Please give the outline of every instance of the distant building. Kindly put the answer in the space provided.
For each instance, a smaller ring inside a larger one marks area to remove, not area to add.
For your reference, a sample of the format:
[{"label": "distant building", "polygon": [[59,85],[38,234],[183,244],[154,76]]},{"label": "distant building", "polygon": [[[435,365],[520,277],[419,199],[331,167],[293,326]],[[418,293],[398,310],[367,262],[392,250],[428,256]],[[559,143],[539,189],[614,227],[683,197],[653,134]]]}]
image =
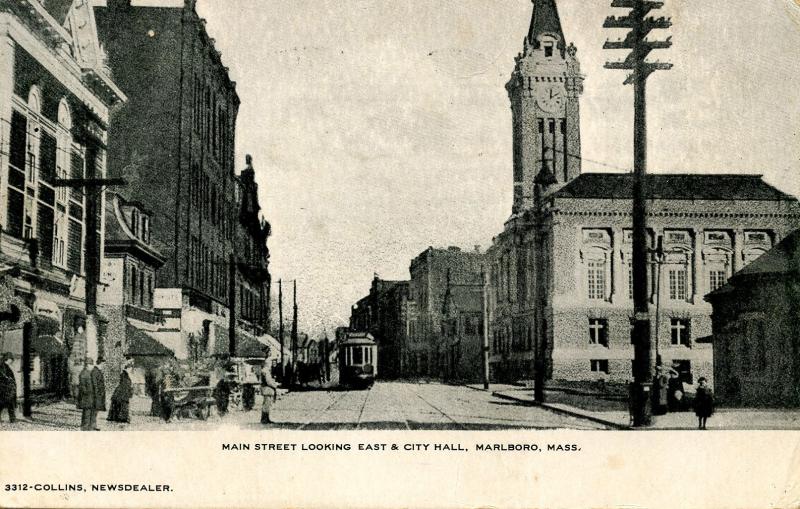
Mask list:
[{"label": "distant building", "polygon": [[724,403],[756,407],[767,406],[800,406],[800,281],[800,230],[796,230],[779,243],[774,248],[739,271],[725,285],[705,297],[713,307],[712,321],[713,331],[715,394]]},{"label": "distant building", "polygon": [[483,288],[479,286],[448,286],[445,292],[442,317],[442,333],[447,352],[447,367],[445,373],[445,379],[467,382],[477,382],[483,380],[483,309],[484,301]]},{"label": "distant building", "polygon": [[411,278],[409,292],[410,298],[415,302],[416,312],[411,316],[409,326],[409,339],[405,348],[404,374],[418,376],[444,376],[448,363],[449,348],[442,332],[443,307],[448,280],[454,285],[481,288],[485,257],[478,249],[474,251],[463,251],[457,247],[450,247],[446,249],[435,249],[431,247],[420,254],[410,263],[410,272]]},{"label": "distant building", "polygon": [[350,331],[369,332],[375,339],[378,346],[378,365],[380,376],[388,379],[400,377],[404,370],[404,354],[408,343],[410,319],[414,312],[414,302],[411,300],[408,281],[392,281],[382,280],[376,275],[372,282],[369,294],[361,299],[351,308]]},{"label": "distant building", "polygon": [[[85,257],[86,198],[83,189],[53,186],[55,179],[105,177],[108,143],[107,127],[112,110],[127,99],[114,80],[106,64],[106,56],[98,41],[94,14],[86,1],[73,0],[16,0],[0,3],[0,273],[19,272],[7,281],[12,294],[25,309],[23,319],[37,322],[32,339],[32,389],[58,395],[68,393],[68,372],[87,355],[96,357],[98,344],[87,344],[86,334],[85,293],[86,271],[101,258],[102,248],[91,260]],[[5,323],[0,338],[0,350],[21,354],[22,324]],[[102,237],[104,224],[100,213],[98,229]]]},{"label": "distant building", "polygon": [[[633,348],[630,331],[633,312],[631,264],[632,240],[632,176],[628,174],[581,174],[579,99],[583,81],[575,46],[566,43],[555,0],[534,0],[533,20],[507,87],[512,107],[514,147],[514,202],[511,215],[487,254],[490,267],[490,338],[492,379],[503,381],[532,379],[538,368],[549,378],[572,381],[602,380],[623,382],[632,379]],[[762,254],[800,224],[800,209],[795,199],[770,186],[757,175],[652,174],[648,177],[649,287],[653,347],[667,364],[675,364],[686,382],[694,382],[699,375],[713,380],[710,307],[701,296],[723,285],[732,274]],[[653,254],[660,241],[664,247],[663,257]]]},{"label": "distant building", "polygon": [[250,158],[240,175],[236,174],[234,158],[235,127],[240,103],[236,88],[192,0],[166,2],[159,6],[132,5],[131,0],[106,0],[95,7],[100,37],[109,55],[109,63],[121,87],[129,96],[129,102],[113,119],[109,128],[110,148],[108,156],[109,174],[127,179],[126,195],[152,212],[152,245],[166,257],[165,265],[156,272],[157,308],[180,317],[181,338],[175,346],[177,355],[189,349],[188,343],[206,345],[205,355],[220,355],[228,344],[231,286],[235,289],[237,327],[255,337],[266,333],[269,323],[269,224],[261,218],[254,170]]}]

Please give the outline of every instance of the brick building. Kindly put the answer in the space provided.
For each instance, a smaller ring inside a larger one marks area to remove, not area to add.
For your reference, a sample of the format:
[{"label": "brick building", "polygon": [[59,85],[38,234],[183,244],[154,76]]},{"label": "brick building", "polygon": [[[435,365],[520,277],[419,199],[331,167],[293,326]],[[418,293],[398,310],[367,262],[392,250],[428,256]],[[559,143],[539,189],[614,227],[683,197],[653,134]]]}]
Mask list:
[{"label": "brick building", "polygon": [[[490,325],[492,377],[497,380],[532,379],[535,369],[544,369],[550,378],[568,380],[630,380],[633,355],[629,328],[633,307],[631,296],[631,176],[627,174],[580,174],[580,142],[569,129],[580,121],[578,103],[583,83],[574,46],[566,44],[554,0],[535,0],[531,27],[507,88],[511,99],[514,128],[515,203],[503,232],[495,238],[488,255],[491,260]],[[797,226],[800,216],[796,200],[765,183],[758,175],[727,175],[665,174],[648,176],[648,224],[651,250],[663,243],[663,256],[651,256],[649,282],[654,343],[665,363],[675,363],[687,381],[702,375],[712,379],[711,308],[700,297],[724,284],[733,273],[762,254]],[[561,139],[557,127],[562,122]]]},{"label": "brick building", "polygon": [[[92,334],[87,342],[85,306],[86,274],[101,257],[102,249],[89,259],[85,259],[86,200],[82,190],[53,186],[56,178],[105,177],[108,145],[107,128],[111,111],[127,98],[113,81],[97,36],[95,18],[86,0],[15,0],[0,3],[0,273],[15,271],[17,275],[7,279],[7,286],[24,309],[23,320],[32,320],[32,388],[59,394],[67,393],[69,366],[78,365],[87,354],[96,358],[99,347]],[[15,324],[3,323],[2,349],[21,354],[22,322]],[[99,212],[98,228],[101,238],[105,226]]]},{"label": "brick building", "polygon": [[203,20],[196,13],[194,0],[167,0],[157,7],[134,5],[128,0],[111,0],[95,3],[99,32],[120,87],[128,93],[129,103],[115,116],[110,128],[109,174],[127,179],[126,196],[152,211],[151,237],[153,247],[164,255],[166,262],[157,272],[155,284],[163,310],[180,317],[181,337],[175,341],[176,356],[185,351],[190,338],[201,337],[210,354],[222,351],[216,344],[227,344],[231,285],[235,288],[237,326],[259,337],[269,328],[269,285],[267,237],[270,233],[269,224],[261,218],[255,174],[250,159],[241,175],[236,175],[234,157],[235,127],[240,99]]},{"label": "brick building", "polygon": [[800,406],[800,324],[797,319],[800,312],[800,230],[795,230],[768,252],[735,274],[727,284],[706,296],[713,308],[712,318],[714,357],[715,394],[718,399],[727,404],[738,404],[752,407],[769,406]]},{"label": "brick building", "polygon": [[409,335],[405,350],[404,375],[433,376],[445,376],[448,364],[449,349],[444,336],[442,322],[446,289],[449,281],[453,285],[481,286],[485,257],[477,248],[473,251],[463,251],[457,247],[450,247],[446,249],[436,249],[429,247],[411,262],[409,295],[415,304],[416,310],[411,317],[408,327]]},{"label": "brick building", "polygon": [[410,318],[414,311],[414,303],[410,298],[408,281],[391,281],[381,280],[376,275],[372,282],[369,294],[358,301],[351,309],[350,331],[369,332],[375,339],[378,346],[378,364],[380,376],[384,378],[398,378],[404,371],[404,354],[408,342]]},{"label": "brick building", "polygon": [[444,377],[449,380],[457,380],[463,382],[478,382],[483,380],[483,308],[484,290],[482,286],[457,286],[450,284],[446,287],[443,304],[442,323],[443,339],[447,349],[447,366]]}]

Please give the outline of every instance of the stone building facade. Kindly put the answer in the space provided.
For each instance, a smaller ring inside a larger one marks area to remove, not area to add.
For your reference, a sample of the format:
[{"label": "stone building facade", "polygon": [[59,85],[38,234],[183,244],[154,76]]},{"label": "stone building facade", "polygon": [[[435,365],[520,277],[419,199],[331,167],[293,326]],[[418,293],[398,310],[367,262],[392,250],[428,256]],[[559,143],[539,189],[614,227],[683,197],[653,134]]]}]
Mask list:
[{"label": "stone building facade", "polygon": [[[107,132],[110,115],[127,98],[111,77],[104,52],[98,41],[94,14],[87,0],[17,0],[0,4],[0,272],[13,275],[9,284],[25,309],[24,315],[35,324],[32,332],[31,387],[64,396],[68,391],[68,373],[81,364],[85,355],[97,358],[98,346],[93,333],[87,343],[85,306],[86,270],[90,266],[85,257],[86,198],[83,189],[55,187],[55,179],[104,177],[110,141]],[[22,322],[3,329],[1,349],[21,354]],[[104,231],[103,215],[99,213],[98,232],[101,238]],[[99,245],[95,260],[100,260],[102,249]]]},{"label": "stone building facade", "polygon": [[717,399],[726,404],[753,407],[776,406],[800,407],[800,322],[796,319],[800,313],[800,230],[795,230],[766,254],[736,273],[726,285],[707,295],[706,299],[713,307],[712,322],[714,353],[715,394]]},{"label": "stone building facade", "polygon": [[[487,254],[490,264],[490,327],[491,373],[494,380],[511,381],[533,378],[539,368],[551,379],[624,381],[631,379],[632,348],[630,334],[632,310],[630,264],[632,215],[632,177],[628,174],[581,174],[579,140],[569,135],[569,126],[580,122],[577,100],[583,84],[574,46],[566,45],[554,0],[535,0],[531,27],[508,86],[514,121],[515,175],[522,160],[522,200],[515,198],[512,214]],[[735,272],[780,241],[800,220],[796,200],[765,183],[759,176],[733,175],[661,174],[648,177],[648,220],[651,254],[649,280],[654,346],[657,338],[660,355],[665,363],[674,363],[687,382],[703,376],[713,380],[710,307],[701,297],[721,285]],[[552,143],[547,136],[553,110],[566,117],[567,135]],[[528,171],[518,150],[538,155]],[[532,105],[519,110],[520,95]],[[566,144],[565,159],[558,159],[561,144]],[[565,90],[553,94],[553,83]]]},{"label": "stone building facade", "polygon": [[[183,343],[199,337],[210,355],[221,350],[215,344],[228,342],[231,287],[235,288],[237,326],[257,337],[268,331],[270,284],[267,241],[270,225],[261,217],[255,173],[250,159],[241,174],[236,174],[234,156],[235,128],[240,102],[236,88],[206,28],[206,23],[196,12],[194,0],[169,0],[158,6],[131,5],[130,0],[108,0],[95,6],[100,36],[109,54],[109,63],[130,101],[114,118],[108,135],[114,143],[109,153],[109,174],[127,179],[126,196],[152,210],[152,244],[167,260],[156,274],[156,283],[165,312],[180,315]],[[168,289],[177,289],[182,294],[179,298]],[[186,348],[177,345],[176,354]]]}]

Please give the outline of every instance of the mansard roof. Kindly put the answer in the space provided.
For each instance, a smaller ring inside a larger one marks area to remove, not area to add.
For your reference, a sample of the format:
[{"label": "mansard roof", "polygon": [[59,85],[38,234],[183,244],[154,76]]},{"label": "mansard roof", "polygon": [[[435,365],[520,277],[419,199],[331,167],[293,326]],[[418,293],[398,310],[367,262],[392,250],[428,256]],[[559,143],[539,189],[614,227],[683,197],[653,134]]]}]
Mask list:
[{"label": "mansard roof", "polygon": [[[647,176],[649,199],[689,200],[786,201],[795,201],[794,197],[787,194],[766,183],[760,175],[732,174],[651,174]],[[591,173],[584,173],[573,180],[552,195],[557,198],[598,199],[632,199],[633,174]]]}]

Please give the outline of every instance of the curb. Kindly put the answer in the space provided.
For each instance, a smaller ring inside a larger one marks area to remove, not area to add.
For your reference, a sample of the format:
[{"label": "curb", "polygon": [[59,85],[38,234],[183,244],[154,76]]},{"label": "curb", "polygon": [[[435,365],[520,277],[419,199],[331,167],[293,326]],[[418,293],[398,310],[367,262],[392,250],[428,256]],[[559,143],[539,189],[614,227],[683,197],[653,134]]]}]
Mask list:
[{"label": "curb", "polygon": [[545,403],[538,403],[534,401],[525,400],[512,396],[498,392],[492,392],[492,396],[493,396],[503,399],[517,402],[527,406],[539,407],[554,413],[561,414],[590,421],[618,430],[628,430],[633,429],[629,426],[591,416],[578,412],[567,410],[562,408],[554,407]]}]

